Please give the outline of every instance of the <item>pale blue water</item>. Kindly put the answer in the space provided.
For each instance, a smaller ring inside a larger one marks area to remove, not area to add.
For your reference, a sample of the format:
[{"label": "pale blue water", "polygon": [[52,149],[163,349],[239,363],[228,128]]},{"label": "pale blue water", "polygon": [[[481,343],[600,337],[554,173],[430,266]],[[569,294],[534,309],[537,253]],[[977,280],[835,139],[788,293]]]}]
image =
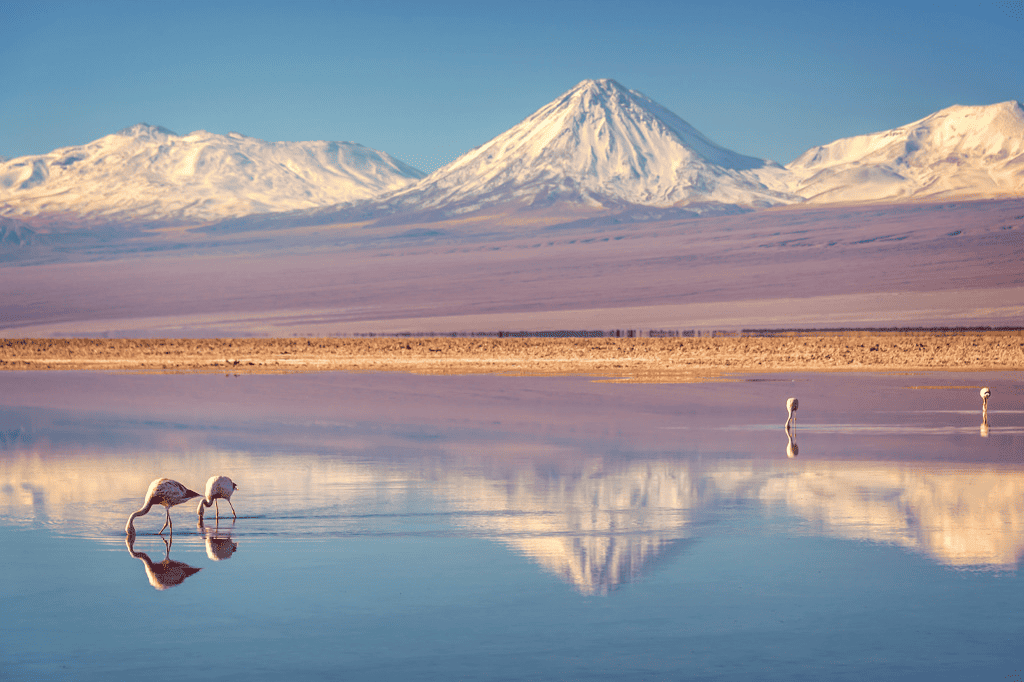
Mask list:
[{"label": "pale blue water", "polygon": [[[581,378],[425,377],[394,374],[320,374],[283,376],[141,375],[0,372],[0,679],[131,679],[447,680],[1024,679],[1024,385],[1019,374],[779,375],[719,384],[650,386],[597,383]],[[198,491],[216,473],[238,482],[235,522],[226,503],[198,529],[194,504],[175,506],[173,543],[159,537],[162,509],[136,520],[138,535],[129,549],[122,528],[154,477],[169,476]],[[799,396],[795,457],[787,456],[785,398]],[[988,430],[982,435],[978,387],[993,387]]]}]

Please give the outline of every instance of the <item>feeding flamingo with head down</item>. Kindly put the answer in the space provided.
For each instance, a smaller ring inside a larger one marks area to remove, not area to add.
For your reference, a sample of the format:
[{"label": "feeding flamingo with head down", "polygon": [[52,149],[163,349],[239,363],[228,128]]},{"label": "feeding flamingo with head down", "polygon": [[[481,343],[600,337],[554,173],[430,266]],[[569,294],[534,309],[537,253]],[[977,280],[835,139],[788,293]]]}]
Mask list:
[{"label": "feeding flamingo with head down", "polygon": [[799,404],[798,398],[789,398],[787,401],[787,407],[789,414],[785,427],[788,430],[790,426],[791,422],[795,422],[795,414],[793,414],[797,411]]},{"label": "feeding flamingo with head down", "polygon": [[166,518],[164,525],[160,530],[159,535],[169,526],[172,534],[173,527],[169,513],[171,507],[200,495],[178,482],[167,478],[160,478],[153,481],[150,485],[145,498],[144,506],[130,515],[125,528],[127,534],[135,535],[134,521],[136,517],[147,514],[155,504],[164,505]]},{"label": "feeding flamingo with head down", "polygon": [[[203,521],[204,513],[204,507],[213,506],[215,502],[220,499],[225,499],[228,503],[232,510],[233,518],[238,519],[230,499],[231,496],[238,486],[227,476],[213,476],[208,479],[206,486],[204,499],[201,500],[197,508],[198,522],[201,525]],[[219,501],[216,507],[217,518],[219,521]]]}]

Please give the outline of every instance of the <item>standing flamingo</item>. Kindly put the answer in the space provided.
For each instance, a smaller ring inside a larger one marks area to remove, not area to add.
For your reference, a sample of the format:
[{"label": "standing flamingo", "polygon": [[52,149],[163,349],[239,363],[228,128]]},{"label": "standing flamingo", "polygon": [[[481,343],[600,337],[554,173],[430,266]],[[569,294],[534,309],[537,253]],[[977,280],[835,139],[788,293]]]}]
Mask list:
[{"label": "standing flamingo", "polygon": [[789,414],[785,427],[788,431],[791,423],[795,421],[794,413],[798,410],[799,403],[797,398],[789,398],[787,401],[787,407]]},{"label": "standing flamingo", "polygon": [[146,494],[144,506],[130,515],[125,528],[127,534],[134,536],[135,532],[134,525],[135,518],[148,513],[155,503],[165,506],[166,521],[158,534],[162,534],[163,530],[169,526],[173,535],[173,527],[169,513],[169,508],[200,495],[178,482],[167,478],[159,478],[152,482]]},{"label": "standing flamingo", "polygon": [[983,400],[983,424],[987,425],[988,420],[987,415],[987,403],[991,393],[990,389],[987,387],[983,387],[980,391],[980,395]]},{"label": "standing flamingo", "polygon": [[238,519],[230,499],[231,496],[238,486],[227,476],[212,476],[207,481],[205,493],[205,498],[201,500],[197,508],[197,514],[199,518],[199,524],[202,525],[204,513],[204,507],[212,506],[217,502],[216,510],[217,514],[217,518],[219,521],[219,499],[225,499],[228,503],[232,510],[234,519]]}]

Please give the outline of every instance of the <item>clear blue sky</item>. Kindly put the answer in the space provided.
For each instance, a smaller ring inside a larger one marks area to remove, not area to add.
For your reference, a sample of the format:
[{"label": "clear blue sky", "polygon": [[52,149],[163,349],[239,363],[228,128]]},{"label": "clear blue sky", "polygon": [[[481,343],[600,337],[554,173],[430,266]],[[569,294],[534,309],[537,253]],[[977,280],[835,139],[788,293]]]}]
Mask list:
[{"label": "clear blue sky", "polygon": [[268,140],[350,140],[385,151],[428,172],[491,139],[585,78],[611,77],[663,104],[718,143],[733,150],[786,163],[811,146],[847,136],[898,127],[952,104],[986,104],[1024,97],[1024,2],[1016,0],[969,2],[697,2],[637,0],[450,2],[444,0],[341,2],[29,2],[0,0],[0,156],[16,157],[87,142],[139,122],[162,125],[182,135],[198,128],[222,134],[233,131]]}]

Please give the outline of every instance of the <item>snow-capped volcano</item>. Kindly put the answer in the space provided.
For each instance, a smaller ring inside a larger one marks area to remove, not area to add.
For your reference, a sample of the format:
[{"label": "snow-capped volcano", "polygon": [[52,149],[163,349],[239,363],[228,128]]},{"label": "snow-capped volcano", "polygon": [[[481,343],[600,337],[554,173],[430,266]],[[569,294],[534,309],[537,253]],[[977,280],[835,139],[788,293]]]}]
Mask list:
[{"label": "snow-capped volcano", "polygon": [[749,205],[768,205],[797,199],[767,188],[749,171],[767,167],[782,168],[771,162],[741,155],[716,145],[680,118],[641,93],[627,89],[612,79],[583,81],[517,125],[390,198],[391,205],[425,208],[454,205],[470,206],[509,201],[532,204],[562,200],[579,203],[604,204],[626,203],[668,207],[693,202],[714,202]]},{"label": "snow-capped volcano", "polygon": [[1024,107],[1016,100],[985,106],[952,106],[913,123],[887,131],[842,139],[809,150],[785,167],[790,173],[787,185],[790,191],[816,203],[851,201],[885,201],[934,197],[979,198],[1024,194]]},{"label": "snow-capped volcano", "polygon": [[181,136],[163,128],[141,124],[85,144],[40,155],[0,160],[0,243],[28,243],[54,225],[153,224],[193,225],[274,212],[279,224],[304,220],[363,221],[388,216],[393,220],[442,217],[500,205],[540,207],[558,204],[613,210],[639,206],[695,213],[790,203],[885,202],[931,198],[976,198],[1024,195],[1024,106],[1014,101],[986,106],[954,106],[893,130],[843,139],[811,149],[785,167],[723,149],[657,102],[610,79],[584,81],[507,131],[428,176],[386,154],[349,142],[267,142],[233,133],[221,135],[200,131]]},{"label": "snow-capped volcano", "polygon": [[75,222],[114,222],[127,221],[196,223],[249,214],[314,208],[373,197],[399,188],[422,177],[423,173],[384,153],[350,142],[268,142],[234,133],[222,135],[199,131],[181,137],[162,127],[140,124],[84,145],[59,149],[44,155],[20,157],[0,163],[0,216],[23,219],[52,215],[71,216]]}]

